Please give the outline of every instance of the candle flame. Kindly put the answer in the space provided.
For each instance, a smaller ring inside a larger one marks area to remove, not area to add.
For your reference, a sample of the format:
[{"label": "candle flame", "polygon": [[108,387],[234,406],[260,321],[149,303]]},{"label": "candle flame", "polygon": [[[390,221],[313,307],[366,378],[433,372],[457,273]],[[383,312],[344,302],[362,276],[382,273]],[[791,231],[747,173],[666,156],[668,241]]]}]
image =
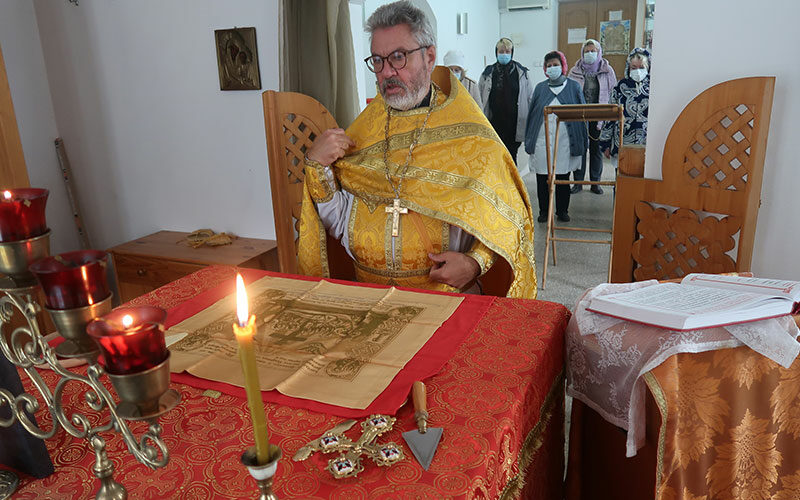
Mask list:
[{"label": "candle flame", "polygon": [[6,200],[10,200],[12,198],[12,194],[10,191],[6,190],[3,193],[3,195]]},{"label": "candle flame", "polygon": [[133,318],[131,315],[127,314],[122,318],[122,323],[125,328],[129,328],[133,323]]},{"label": "candle flame", "polygon": [[248,303],[247,295],[244,283],[241,275],[237,273],[236,280],[236,290],[237,310],[237,314],[239,325],[243,327],[247,324],[249,316]]}]

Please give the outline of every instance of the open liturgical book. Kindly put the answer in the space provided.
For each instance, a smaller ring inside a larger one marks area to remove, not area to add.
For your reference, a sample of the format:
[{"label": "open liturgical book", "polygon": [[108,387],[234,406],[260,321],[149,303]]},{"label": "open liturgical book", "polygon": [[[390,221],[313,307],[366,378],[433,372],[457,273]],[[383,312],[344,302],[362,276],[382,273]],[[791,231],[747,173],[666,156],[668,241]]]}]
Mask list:
[{"label": "open liturgical book", "polygon": [[791,314],[800,300],[800,282],[770,279],[702,274],[689,274],[679,283],[662,283],[625,292],[606,295],[593,298],[587,309],[594,312],[640,323],[676,330],[686,330],[722,326]]}]

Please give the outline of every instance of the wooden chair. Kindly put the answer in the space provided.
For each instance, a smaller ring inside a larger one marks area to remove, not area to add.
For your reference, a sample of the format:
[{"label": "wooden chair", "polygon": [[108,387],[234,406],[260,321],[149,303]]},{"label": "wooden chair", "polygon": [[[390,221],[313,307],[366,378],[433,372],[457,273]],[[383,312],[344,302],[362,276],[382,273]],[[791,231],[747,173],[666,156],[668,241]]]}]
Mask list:
[{"label": "wooden chair", "polygon": [[[662,159],[662,181],[620,174],[617,181],[613,239],[614,251],[611,267],[611,282],[626,282],[650,279],[675,279],[693,272],[717,273],[750,270],[775,81],[775,77],[755,77],[729,81],[710,87],[690,102],[676,120],[667,138]],[[641,162],[642,168],[628,167],[643,173],[644,156],[633,151],[634,162]],[[738,244],[738,248],[734,258],[729,254]]]},{"label": "wooden chair", "polygon": [[[297,242],[304,176],[304,156],[314,139],[325,130],[338,126],[334,118],[324,106],[310,96],[291,92],[277,92],[269,90],[262,93],[271,190],[277,239],[279,267],[281,272],[297,274]],[[502,258],[481,278],[484,295],[505,296],[513,280],[513,274],[509,265]],[[327,248],[331,277],[346,280],[355,280],[355,273],[352,260],[338,241],[328,235]]]},{"label": "wooden chair", "polygon": [[[604,229],[569,226],[555,226],[555,185],[568,185],[572,184],[616,186],[616,181],[594,181],[556,180],[555,175],[555,167],[557,163],[558,133],[556,133],[551,155],[549,124],[549,115],[556,115],[556,132],[561,122],[617,121],[624,124],[623,106],[616,104],[579,104],[575,105],[566,105],[544,106],[544,126],[547,166],[548,170],[549,205],[547,220],[545,252],[541,287],[544,291],[546,284],[549,252],[552,244],[553,265],[557,265],[555,241],[573,242],[610,245],[609,270],[610,279],[611,255],[613,255],[613,239],[604,240],[573,238],[555,236],[555,230],[601,233],[613,234],[614,220],[611,229]],[[624,126],[619,126],[619,144],[623,144],[623,136]]]},{"label": "wooden chair", "polygon": [[[304,177],[304,156],[314,139],[324,131],[338,126],[334,118],[326,108],[313,98],[300,93],[267,91],[262,93],[271,190],[278,248],[277,247],[280,272],[297,274],[297,243]],[[328,255],[332,277],[353,280],[355,275],[351,260],[339,242],[328,236]]]}]

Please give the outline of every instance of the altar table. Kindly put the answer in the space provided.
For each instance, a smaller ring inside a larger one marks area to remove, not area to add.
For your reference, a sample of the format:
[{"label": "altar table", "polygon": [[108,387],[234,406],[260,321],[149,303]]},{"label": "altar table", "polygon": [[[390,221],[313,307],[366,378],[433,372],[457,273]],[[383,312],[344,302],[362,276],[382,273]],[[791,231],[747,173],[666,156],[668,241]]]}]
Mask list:
[{"label": "altar table", "polygon": [[[430,425],[445,430],[429,471],[423,471],[399,434],[415,427],[410,403],[398,410],[396,427],[379,440],[401,443],[407,458],[387,469],[366,460],[364,471],[354,478],[335,480],[324,468],[330,455],[315,454],[303,463],[290,460],[295,451],[344,419],[327,414],[271,403],[266,405],[271,441],[281,447],[284,457],[279,461],[274,488],[280,498],[333,498],[362,499],[385,498],[530,498],[553,499],[562,497],[563,453],[563,335],[570,313],[563,306],[549,302],[502,298],[486,299],[492,301],[481,319],[440,373],[427,380]],[[129,498],[256,498],[255,484],[238,460],[244,448],[253,444],[246,399],[173,382],[171,387],[181,392],[181,404],[159,419],[171,458],[167,467],[153,471],[134,460],[117,434],[107,434],[107,452],[115,467],[115,479],[128,488]],[[42,481],[23,476],[15,499],[60,498],[91,498],[97,490],[99,482],[90,472],[94,457],[85,441],[73,438],[62,431],[46,442],[57,472]],[[134,303],[156,305],[170,309],[234,276],[232,267],[209,267],[135,299]],[[70,384],[65,406],[80,405],[77,384]],[[45,379],[52,387],[54,375],[43,369]],[[139,436],[143,428],[138,422],[134,427]],[[48,417],[39,413],[36,417],[46,422]]]},{"label": "altar table", "polygon": [[599,500],[653,498],[661,500],[757,499],[800,500],[800,357],[787,369],[744,346],[730,349],[673,355],[643,376],[647,387],[646,418],[646,443],[633,458],[625,458],[625,432],[604,420],[598,413],[577,399],[573,402],[566,498],[570,500],[586,499]]}]

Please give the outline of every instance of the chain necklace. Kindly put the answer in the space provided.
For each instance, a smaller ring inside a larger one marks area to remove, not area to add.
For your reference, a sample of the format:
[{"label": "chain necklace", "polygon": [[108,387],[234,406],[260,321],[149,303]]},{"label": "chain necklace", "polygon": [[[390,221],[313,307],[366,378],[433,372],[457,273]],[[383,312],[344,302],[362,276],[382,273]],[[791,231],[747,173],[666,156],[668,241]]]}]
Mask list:
[{"label": "chain necklace", "polygon": [[389,130],[392,107],[387,106],[387,119],[385,129],[385,135],[383,157],[385,169],[385,175],[395,195],[392,206],[385,208],[385,213],[392,213],[392,237],[399,237],[399,215],[408,213],[408,209],[401,206],[400,194],[405,175],[409,167],[413,152],[419,141],[435,105],[437,93],[437,86],[433,85],[429,107],[423,123],[417,132],[409,148],[405,163],[399,173],[399,180],[396,187],[393,181],[390,172],[388,159],[389,151]]}]

